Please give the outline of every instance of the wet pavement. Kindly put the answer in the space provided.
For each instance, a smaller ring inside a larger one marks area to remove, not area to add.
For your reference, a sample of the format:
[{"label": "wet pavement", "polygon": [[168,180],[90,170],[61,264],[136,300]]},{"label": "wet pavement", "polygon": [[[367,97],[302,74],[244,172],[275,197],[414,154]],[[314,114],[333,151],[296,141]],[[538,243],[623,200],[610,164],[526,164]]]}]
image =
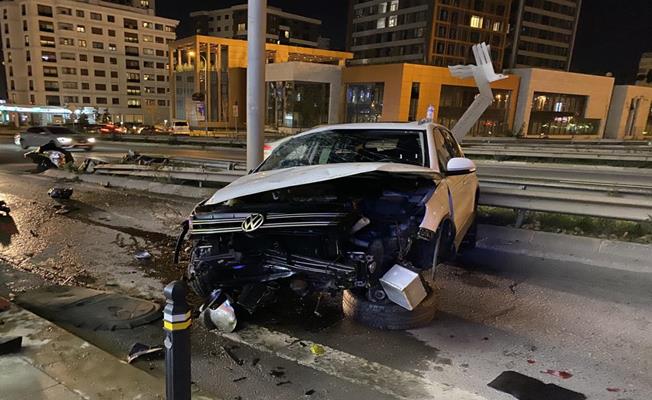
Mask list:
[{"label": "wet pavement", "polygon": [[[339,298],[323,298],[317,308],[315,299],[289,299],[244,320],[242,342],[193,326],[193,379],[200,388],[228,399],[347,398],[372,399],[393,398],[400,390],[391,387],[392,377],[382,374],[404,374],[425,387],[432,382],[452,385],[490,399],[512,399],[511,395],[486,386],[502,373],[510,370],[597,399],[652,399],[651,274],[591,266],[476,250],[453,264],[441,267],[437,273],[440,310],[430,327],[406,332],[383,332],[364,327],[342,318]],[[0,219],[0,283],[0,295],[19,294],[49,283],[83,286],[161,301],[163,285],[183,274],[183,268],[170,263],[177,227],[198,199],[186,199],[138,193],[71,182],[56,183],[74,188],[72,199],[66,205],[47,197],[47,190],[56,184],[47,178],[0,166],[0,195],[12,208],[11,218]],[[134,342],[159,345],[163,337],[160,321],[130,330],[119,330],[109,333],[65,326],[77,335],[123,359]],[[247,341],[247,332],[268,339],[268,344],[278,339],[316,342],[334,352],[322,361],[298,357],[302,348],[290,343],[278,349]],[[364,384],[368,379],[347,366],[362,364],[378,367],[378,380],[387,382],[375,388]],[[162,361],[137,361],[135,365],[156,376],[162,376]],[[135,253],[146,249],[154,257],[144,261],[136,260]],[[74,210],[64,214],[56,214],[63,204]],[[332,365],[345,366],[334,371]]]}]

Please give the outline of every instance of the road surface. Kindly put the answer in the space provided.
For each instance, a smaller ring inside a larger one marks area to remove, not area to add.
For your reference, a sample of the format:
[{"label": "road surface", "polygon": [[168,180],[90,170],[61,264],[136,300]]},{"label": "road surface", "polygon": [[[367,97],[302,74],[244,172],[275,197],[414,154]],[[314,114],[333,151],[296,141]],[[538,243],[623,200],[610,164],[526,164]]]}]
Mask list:
[{"label": "road surface", "polygon": [[[403,332],[380,332],[343,319],[337,298],[324,300],[315,314],[315,299],[301,303],[290,299],[246,319],[237,335],[226,336],[207,331],[196,323],[193,329],[193,381],[204,390],[224,399],[382,399],[479,398],[505,400],[513,398],[486,385],[503,372],[512,370],[598,399],[627,399],[646,400],[652,398],[652,272],[636,272],[480,250],[476,250],[437,271],[439,310],[434,322],[426,328]],[[47,283],[80,285],[160,300],[163,286],[183,273],[183,267],[171,264],[170,257],[179,222],[188,214],[196,200],[151,195],[75,183],[64,183],[73,187],[72,212],[57,214],[60,208],[45,192],[54,184],[50,179],[4,165],[0,167],[0,197],[13,206],[12,218],[0,221],[0,292],[19,292]],[[70,329],[122,359],[133,342],[156,343],[163,339],[159,322],[136,330],[105,333]],[[151,374],[162,374],[162,362],[136,363]],[[134,259],[134,253],[145,248],[155,256],[145,264]],[[315,357],[308,349],[310,343],[318,343],[326,353]],[[563,380],[558,371],[573,375]]]}]

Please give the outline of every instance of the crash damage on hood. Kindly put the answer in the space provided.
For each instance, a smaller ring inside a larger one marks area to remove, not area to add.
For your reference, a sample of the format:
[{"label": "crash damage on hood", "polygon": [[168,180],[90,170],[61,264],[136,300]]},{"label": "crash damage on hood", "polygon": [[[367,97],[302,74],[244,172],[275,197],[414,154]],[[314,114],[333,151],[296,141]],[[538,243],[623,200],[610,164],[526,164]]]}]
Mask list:
[{"label": "crash damage on hood", "polygon": [[420,226],[426,211],[426,204],[432,195],[440,178],[438,173],[429,168],[393,163],[346,163],[344,164],[297,167],[261,172],[249,175],[216,192],[214,196],[196,207],[187,226],[188,236],[192,244],[187,276],[189,284],[197,294],[217,305],[216,298],[222,296],[229,304],[252,313],[260,306],[272,302],[281,287],[286,285],[300,297],[315,293],[333,293],[345,289],[358,291],[372,301],[388,301],[383,278],[395,265],[416,276],[432,268],[435,233]]}]

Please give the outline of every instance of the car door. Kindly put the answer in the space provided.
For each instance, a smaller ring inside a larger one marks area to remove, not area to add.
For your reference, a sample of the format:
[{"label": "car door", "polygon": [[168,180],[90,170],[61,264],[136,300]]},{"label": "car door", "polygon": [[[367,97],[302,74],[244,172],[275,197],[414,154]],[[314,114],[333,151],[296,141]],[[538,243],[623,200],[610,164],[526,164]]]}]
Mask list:
[{"label": "car door", "polygon": [[433,130],[435,137],[436,148],[440,170],[445,177],[450,192],[449,205],[451,209],[452,219],[456,229],[456,242],[459,242],[467,230],[469,225],[472,221],[476,187],[475,178],[475,173],[467,174],[449,174],[447,171],[447,164],[450,159],[456,157],[464,157],[461,149],[449,131],[441,127],[437,127]]},{"label": "car door", "polygon": [[44,130],[40,127],[30,127],[21,135],[22,143],[24,147],[37,147],[41,145],[42,137],[41,133]]}]

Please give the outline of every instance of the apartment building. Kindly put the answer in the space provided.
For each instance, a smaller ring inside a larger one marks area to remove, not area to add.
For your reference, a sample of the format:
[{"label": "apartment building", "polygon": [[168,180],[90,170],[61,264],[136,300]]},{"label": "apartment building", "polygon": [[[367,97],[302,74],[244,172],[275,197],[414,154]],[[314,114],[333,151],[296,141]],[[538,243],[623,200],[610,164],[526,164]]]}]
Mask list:
[{"label": "apartment building", "polygon": [[512,6],[511,21],[505,63],[505,68],[535,67],[568,71],[570,67],[580,12],[582,0],[514,0]]},{"label": "apartment building", "polygon": [[169,103],[168,62],[168,45],[175,40],[175,31],[178,21],[155,16],[153,1],[44,0],[0,1],[2,46],[8,90],[8,101],[13,104],[62,107],[73,111],[78,110],[117,122],[138,122],[153,123],[168,118]]},{"label": "apartment building", "polygon": [[638,73],[636,77],[636,85],[647,86],[652,86],[652,52],[647,52],[642,54],[639,65],[639,69]]},{"label": "apartment building", "polygon": [[[311,18],[287,12],[279,8],[267,6],[267,33],[266,38],[268,43],[273,43],[306,47],[328,48],[328,40],[321,37],[322,20]],[[197,34],[217,37],[247,40],[247,3],[226,8],[204,11],[198,11],[189,13]]]},{"label": "apartment building", "polygon": [[350,0],[348,44],[347,49],[355,54],[351,64],[369,64],[408,62],[443,66],[474,62],[471,46],[482,41],[491,45],[492,57],[496,68],[501,69],[506,41],[511,0]]}]

